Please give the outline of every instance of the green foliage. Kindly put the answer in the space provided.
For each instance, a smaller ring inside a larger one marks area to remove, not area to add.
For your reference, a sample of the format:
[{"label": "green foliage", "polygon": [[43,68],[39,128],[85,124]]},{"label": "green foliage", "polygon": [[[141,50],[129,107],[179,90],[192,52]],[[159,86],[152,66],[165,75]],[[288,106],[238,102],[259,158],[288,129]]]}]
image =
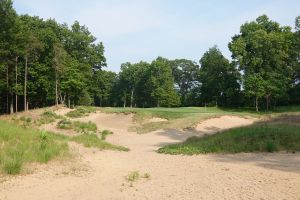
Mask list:
[{"label": "green foliage", "polygon": [[71,121],[67,119],[63,119],[61,120],[57,123],[57,127],[61,129],[72,129],[73,128],[73,124],[72,121]]},{"label": "green foliage", "polygon": [[219,49],[215,45],[215,47],[209,49],[202,57],[200,61],[201,67],[199,71],[199,80],[201,83],[200,94],[201,92],[200,99],[201,101],[207,104],[214,103],[214,105],[229,106],[238,103],[234,99],[238,97],[240,91],[240,87],[239,82],[240,75],[235,66],[230,64],[228,60],[223,56]]},{"label": "green foliage", "polygon": [[82,144],[86,147],[93,147],[97,148],[101,150],[106,150],[108,149],[122,151],[129,151],[129,149],[125,147],[114,145],[113,145],[102,140],[95,134],[81,134],[83,135],[79,135],[72,138],[72,140],[78,143]]},{"label": "green foliage", "polygon": [[208,136],[200,137],[192,137],[188,139],[182,143],[169,145],[158,150],[159,153],[176,154],[186,154],[190,155],[194,154],[211,153],[229,153],[252,152],[270,152],[286,150],[287,151],[300,151],[300,131],[299,133],[300,126],[290,124],[266,123],[263,124],[256,124],[251,126],[231,129],[217,134]]},{"label": "green foliage", "polygon": [[140,177],[139,171],[132,171],[134,172],[130,172],[126,177],[126,180],[129,182],[133,182],[137,181]]},{"label": "green foliage", "polygon": [[106,140],[106,138],[109,134],[110,135],[114,133],[108,130],[103,130],[101,133],[101,138],[102,140]]},{"label": "green foliage", "polygon": [[87,122],[74,121],[73,124],[74,130],[79,133],[85,133],[87,134],[92,133],[96,133],[97,131],[97,127],[95,123],[89,122],[85,123]]},{"label": "green foliage", "polygon": [[172,71],[172,73],[174,77],[174,80],[176,84],[179,88],[179,92],[181,96],[181,105],[184,106],[197,105],[194,99],[198,96],[193,95],[195,94],[194,93],[197,89],[198,88],[200,83],[198,79],[199,67],[194,61],[183,59],[176,59],[171,61],[170,60]]},{"label": "green foliage", "polygon": [[233,37],[232,41],[229,45],[229,49],[231,50],[233,57],[243,71],[243,78],[245,82],[245,93],[255,98],[256,98],[256,107],[258,108],[258,99],[263,96],[266,100],[266,106],[268,110],[270,101],[278,99],[285,95],[289,86],[291,75],[289,59],[292,54],[290,54],[290,50],[292,47],[292,43],[293,35],[289,27],[282,27],[276,22],[271,21],[265,14],[256,19],[256,21],[243,24],[240,30],[240,34]]},{"label": "green foliage", "polygon": [[67,113],[66,116],[73,118],[78,118],[86,116],[91,113],[96,112],[96,108],[95,107],[87,106],[79,106],[74,109],[76,110],[73,110]]},{"label": "green foliage", "polygon": [[63,119],[57,123],[57,127],[61,129],[72,129],[77,132],[80,133],[87,133],[85,134],[93,133],[93,134],[97,133],[97,127],[95,123],[89,122],[86,123],[86,122],[75,121],[73,122],[67,119]]},{"label": "green foliage", "polygon": [[8,123],[9,122],[0,121],[0,141],[1,145],[0,158],[0,166],[2,170],[6,173],[11,174],[17,174],[21,172],[23,167],[25,163],[35,162],[46,163],[51,160],[57,157],[65,155],[68,151],[68,147],[66,143],[62,140],[54,137],[50,134],[45,132],[38,131],[30,128],[25,129],[14,124]]},{"label": "green foliage", "polygon": [[59,115],[58,115],[52,111],[44,111],[40,116],[35,122],[38,126],[45,124],[47,124],[55,122],[56,119],[62,119],[63,117]]}]

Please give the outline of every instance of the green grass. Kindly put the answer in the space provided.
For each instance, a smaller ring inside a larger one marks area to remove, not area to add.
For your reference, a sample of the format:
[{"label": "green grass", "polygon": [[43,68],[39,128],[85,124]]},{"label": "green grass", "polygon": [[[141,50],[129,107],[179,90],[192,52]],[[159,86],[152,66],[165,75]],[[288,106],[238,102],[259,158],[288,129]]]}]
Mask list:
[{"label": "green grass", "polygon": [[[190,107],[168,108],[108,108],[101,108],[100,111],[108,113],[122,113],[126,114],[133,113],[134,115],[134,119],[139,125],[130,129],[138,133],[145,133],[153,131],[160,129],[179,129],[192,128],[201,121],[214,117],[225,115],[233,115],[245,117],[245,116],[249,116],[258,118],[268,116],[272,116],[272,117],[280,115],[283,113],[300,113],[300,106],[289,106],[287,107],[277,107],[275,110],[267,112],[261,112],[257,113],[253,108],[240,108],[204,107]],[[157,117],[166,119],[169,121],[155,122],[147,122],[147,120],[153,117]]]},{"label": "green grass", "polygon": [[94,147],[100,150],[106,150],[129,151],[128,148],[111,144],[104,141],[95,134],[94,133],[90,134],[84,133],[91,129],[95,130],[95,126],[90,123],[74,123],[76,126],[83,134],[72,137],[59,134],[54,134],[27,127],[26,128],[16,123],[12,123],[0,120],[0,174],[2,172],[8,174],[17,174],[21,173],[25,165],[32,162],[45,163],[56,158],[65,158],[69,153],[68,142],[71,141],[82,144],[86,147]]},{"label": "green grass", "polygon": [[133,171],[129,173],[125,178],[128,182],[133,182],[137,181],[140,177],[139,171]]},{"label": "green grass", "polygon": [[97,127],[95,123],[89,122],[84,122],[76,121],[72,122],[72,121],[67,119],[63,119],[58,122],[57,127],[61,129],[71,129],[79,133],[87,133],[85,134],[95,133],[93,134],[97,133]]},{"label": "green grass", "polygon": [[65,119],[60,120],[57,124],[57,128],[62,129],[67,129],[65,130],[73,129],[73,124],[71,120]]},{"label": "green grass", "polygon": [[71,118],[78,118],[86,116],[91,113],[96,112],[96,108],[91,106],[79,106],[74,109],[76,110],[72,110],[65,115]]},{"label": "green grass", "polygon": [[93,147],[97,148],[101,150],[105,150],[107,149],[123,151],[129,151],[129,149],[125,147],[111,144],[106,142],[102,140],[95,134],[81,134],[83,135],[76,136],[72,138],[72,141],[74,141],[78,143],[82,144],[86,147]]},{"label": "green grass", "polygon": [[38,118],[35,122],[35,124],[39,126],[45,124],[47,124],[55,122],[56,119],[61,119],[64,117],[59,115],[58,115],[52,111],[45,111],[40,115],[39,120]]},{"label": "green grass", "polygon": [[106,140],[106,137],[109,135],[113,134],[113,132],[108,130],[103,130],[101,133],[101,138],[102,140]]},{"label": "green grass", "polygon": [[[208,108],[200,107],[181,107],[179,108],[101,108],[101,112],[112,113],[123,113],[127,114],[130,113],[134,113],[134,119],[139,125],[135,127],[131,127],[130,130],[139,133],[146,133],[157,130],[162,129],[182,129],[194,127],[198,123],[203,120],[210,118],[228,114],[232,115],[247,116],[258,116],[258,114],[250,112],[244,112],[231,110],[229,111],[214,107],[206,107]],[[153,117],[157,117],[169,120],[168,121],[154,122],[147,122],[147,120]]]},{"label": "green grass", "polygon": [[58,140],[48,133],[29,128],[24,129],[24,128],[4,121],[0,121],[0,167],[3,172],[9,174],[16,174],[20,173],[24,165],[24,164],[32,162],[46,163],[51,160],[57,157],[64,156],[68,151],[68,146],[66,142],[61,140]]},{"label": "green grass", "polygon": [[229,153],[252,152],[263,152],[286,151],[300,151],[300,126],[293,124],[271,123],[260,123],[246,127],[236,128],[232,129],[213,135],[201,137],[192,137],[186,140],[185,142],[176,144],[172,144],[159,149],[158,152],[160,153],[173,154],[185,154],[190,155],[194,154],[217,153]]},{"label": "green grass", "polygon": [[74,130],[79,133],[83,133],[90,134],[97,133],[97,127],[95,123],[88,121],[90,122],[85,122],[75,121],[73,122]]}]

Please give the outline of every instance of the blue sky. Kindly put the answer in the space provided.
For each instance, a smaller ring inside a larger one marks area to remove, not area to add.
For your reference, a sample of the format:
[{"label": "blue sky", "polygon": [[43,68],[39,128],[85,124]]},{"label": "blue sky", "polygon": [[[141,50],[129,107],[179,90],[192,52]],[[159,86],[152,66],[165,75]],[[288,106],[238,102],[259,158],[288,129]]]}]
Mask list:
[{"label": "blue sky", "polygon": [[77,19],[82,25],[86,25],[92,33],[98,40],[103,42],[105,47],[105,55],[107,59],[108,66],[108,70],[119,71],[120,64],[126,62],[138,62],[142,60],[149,62],[159,56],[167,57],[171,59],[180,58],[190,59],[198,62],[202,55],[212,46],[217,45],[224,55],[229,59],[231,55],[227,47],[228,43],[233,35],[238,33],[240,25],[247,21],[255,20],[259,15],[266,14],[273,20],[285,25],[294,26],[294,20],[296,16],[300,15],[300,0],[294,0],[187,0],[94,0],[86,0],[82,1],[66,0],[14,0],[14,6],[18,13],[23,14],[37,15],[45,19],[50,18],[54,18],[61,23],[65,22],[70,25]]}]

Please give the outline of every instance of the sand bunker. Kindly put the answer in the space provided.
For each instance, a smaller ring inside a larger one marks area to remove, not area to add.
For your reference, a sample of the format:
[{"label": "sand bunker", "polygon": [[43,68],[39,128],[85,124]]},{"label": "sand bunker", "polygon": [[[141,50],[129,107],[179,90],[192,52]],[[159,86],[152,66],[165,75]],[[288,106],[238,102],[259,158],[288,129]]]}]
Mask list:
[{"label": "sand bunker", "polygon": [[[75,144],[71,144],[72,151],[79,155],[74,165],[53,162],[28,175],[11,178],[0,179],[0,199],[8,200],[12,199],[51,200],[55,199],[72,200],[81,200],[118,199],[122,200],[165,199],[179,200],[184,199],[300,199],[300,154],[286,154],[282,153],[264,154],[206,155],[188,156],[159,154],[154,151],[166,144],[183,141],[188,137],[196,133],[177,130],[161,130],[145,134],[139,134],[128,132],[128,128],[133,124],[132,115],[93,113],[88,116],[77,120],[95,122],[98,127],[113,130],[115,134],[108,136],[107,140],[115,144],[120,144],[130,148],[130,152],[100,151]],[[231,116],[225,116],[217,118],[206,120],[196,126],[197,132],[210,133],[224,129],[251,124],[255,120]],[[131,184],[124,178],[131,171],[138,171],[142,177],[145,172],[150,175],[150,179],[140,178]],[[77,166],[85,166],[85,170],[77,170]]]},{"label": "sand bunker", "polygon": [[236,116],[221,116],[221,117],[209,119],[202,122],[198,124],[195,128],[198,131],[208,133],[212,133],[217,132],[221,130],[224,130],[236,127],[247,126],[253,124],[256,120],[256,119],[249,117],[248,118],[244,118]]}]

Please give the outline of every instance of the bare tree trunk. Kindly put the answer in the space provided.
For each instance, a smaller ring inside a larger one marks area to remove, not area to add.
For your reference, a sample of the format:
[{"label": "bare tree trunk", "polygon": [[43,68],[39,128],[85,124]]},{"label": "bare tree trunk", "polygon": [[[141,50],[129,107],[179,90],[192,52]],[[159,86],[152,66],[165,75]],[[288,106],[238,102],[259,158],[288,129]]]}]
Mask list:
[{"label": "bare tree trunk", "polygon": [[8,77],[9,73],[9,67],[7,64],[6,75],[6,86],[7,90],[6,97],[6,110],[8,114],[9,112],[9,75]]},{"label": "bare tree trunk", "polygon": [[134,88],[132,88],[131,92],[131,96],[130,100],[131,98],[130,106],[132,109],[133,105],[133,98],[134,92]]},{"label": "bare tree trunk", "polygon": [[16,86],[15,97],[15,112],[18,112],[18,91],[17,93],[18,89],[18,56],[16,56],[15,63],[16,61],[15,66],[15,72],[16,70],[15,75],[16,80],[15,82]]},{"label": "bare tree trunk", "polygon": [[68,94],[68,108],[70,108],[70,98]]},{"label": "bare tree trunk", "polygon": [[13,94],[11,94],[11,98],[10,107],[10,114],[13,114],[14,112],[14,108],[13,101],[14,97],[13,99]]},{"label": "bare tree trunk", "polygon": [[123,106],[125,109],[126,105],[126,93],[124,93]]},{"label": "bare tree trunk", "polygon": [[259,111],[258,106],[258,97],[256,95],[255,100],[256,112],[258,112]]},{"label": "bare tree trunk", "polygon": [[267,112],[269,109],[269,99],[270,101],[269,96],[268,94],[266,97],[266,106]]},{"label": "bare tree trunk", "polygon": [[56,97],[55,98],[55,103],[57,107],[58,105],[58,84],[57,73],[55,70],[55,93]]},{"label": "bare tree trunk", "polygon": [[24,111],[27,111],[28,110],[27,106],[28,108],[27,101],[27,80],[28,64],[28,57],[26,54],[25,59],[25,65],[24,80]]}]

